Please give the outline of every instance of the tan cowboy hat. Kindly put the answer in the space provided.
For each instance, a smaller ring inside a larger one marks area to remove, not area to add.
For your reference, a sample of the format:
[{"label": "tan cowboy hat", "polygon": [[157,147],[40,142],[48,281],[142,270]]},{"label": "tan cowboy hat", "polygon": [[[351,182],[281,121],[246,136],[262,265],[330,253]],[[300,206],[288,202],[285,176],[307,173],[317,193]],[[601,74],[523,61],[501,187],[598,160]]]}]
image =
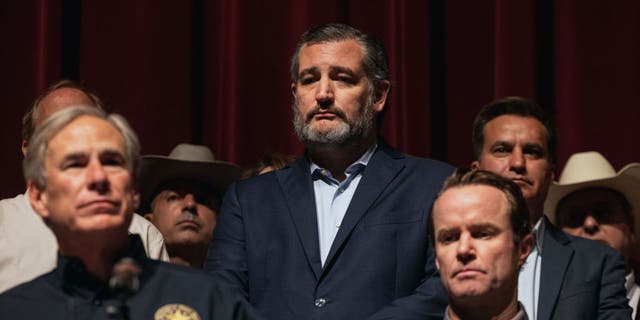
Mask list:
[{"label": "tan cowboy hat", "polygon": [[209,148],[205,146],[182,143],[177,145],[168,156],[152,155],[143,156],[142,161],[140,177],[140,187],[141,199],[140,212],[144,213],[150,209],[149,205],[155,195],[159,190],[156,189],[164,183],[176,179],[180,179],[193,180],[207,184],[213,187],[220,195],[224,195],[226,188],[240,177],[241,171],[240,167],[232,163],[215,160],[213,153]]},{"label": "tan cowboy hat", "polygon": [[[545,212],[553,223],[555,223],[555,213],[558,202],[567,195],[578,190],[593,187],[603,187],[615,190],[624,195],[629,203],[632,207],[632,212],[635,216],[640,210],[640,163],[630,163],[624,167],[617,173],[609,162],[598,152],[592,151],[577,153],[572,155],[567,162],[561,174],[558,182],[554,182],[550,187],[548,193],[545,203]],[[635,217],[635,230],[636,234],[640,234],[640,217]]]}]

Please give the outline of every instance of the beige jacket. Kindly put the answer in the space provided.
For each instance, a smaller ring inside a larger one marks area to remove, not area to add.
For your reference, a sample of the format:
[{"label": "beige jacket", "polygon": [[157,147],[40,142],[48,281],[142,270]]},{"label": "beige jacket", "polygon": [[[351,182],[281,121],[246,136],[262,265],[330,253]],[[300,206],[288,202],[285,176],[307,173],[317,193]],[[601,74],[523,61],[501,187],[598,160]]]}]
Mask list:
[{"label": "beige jacket", "polygon": [[[0,293],[17,285],[31,280],[54,269],[57,262],[57,241],[51,230],[45,225],[43,221],[32,208],[25,193],[12,198],[0,200]],[[149,258],[169,261],[162,235],[151,223],[141,216],[134,214],[129,230],[130,234],[139,234]]]}]

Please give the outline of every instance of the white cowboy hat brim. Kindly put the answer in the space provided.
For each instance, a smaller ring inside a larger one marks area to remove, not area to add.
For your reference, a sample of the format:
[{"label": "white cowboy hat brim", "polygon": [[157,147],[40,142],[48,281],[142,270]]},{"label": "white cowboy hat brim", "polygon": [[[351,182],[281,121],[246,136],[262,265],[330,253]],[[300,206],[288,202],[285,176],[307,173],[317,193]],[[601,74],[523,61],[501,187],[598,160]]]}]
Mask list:
[{"label": "white cowboy hat brim", "polygon": [[623,168],[614,176],[608,178],[572,183],[562,184],[555,182],[551,185],[545,202],[545,213],[554,225],[556,221],[555,211],[559,201],[569,194],[577,190],[595,187],[602,187],[612,189],[621,193],[627,200],[631,206],[634,217],[635,223],[634,229],[636,234],[640,234],[640,217],[637,216],[640,211],[640,163],[631,163]]}]

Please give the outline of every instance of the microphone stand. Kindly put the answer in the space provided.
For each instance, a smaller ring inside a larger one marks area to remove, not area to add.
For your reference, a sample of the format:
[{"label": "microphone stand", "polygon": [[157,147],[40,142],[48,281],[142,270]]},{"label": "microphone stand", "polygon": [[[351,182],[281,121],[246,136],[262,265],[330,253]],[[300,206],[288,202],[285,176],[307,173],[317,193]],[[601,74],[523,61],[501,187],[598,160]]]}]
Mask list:
[{"label": "microphone stand", "polygon": [[112,319],[129,320],[129,312],[126,301],[137,292],[139,288],[139,276],[141,272],[140,266],[131,257],[125,257],[116,262],[113,267],[111,276],[108,283],[110,291],[115,298],[115,303],[107,305],[106,308],[107,315]]}]

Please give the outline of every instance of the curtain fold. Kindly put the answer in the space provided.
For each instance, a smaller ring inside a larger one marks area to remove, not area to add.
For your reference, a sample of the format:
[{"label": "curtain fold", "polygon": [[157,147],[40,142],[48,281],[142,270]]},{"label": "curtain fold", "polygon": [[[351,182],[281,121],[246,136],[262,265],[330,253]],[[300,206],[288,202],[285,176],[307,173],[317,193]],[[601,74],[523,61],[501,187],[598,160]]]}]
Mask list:
[{"label": "curtain fold", "polygon": [[[29,0],[0,3],[0,63],[5,75],[0,86],[3,111],[2,124],[2,199],[24,191],[20,166],[20,119],[38,93],[65,74],[99,93],[111,110],[125,115],[140,136],[144,154],[166,154],[179,142],[201,142],[212,148],[217,158],[251,166],[267,152],[299,154],[303,149],[292,129],[292,102],[289,68],[290,57],[302,32],[314,25],[331,21],[349,23],[384,40],[390,56],[393,88],[381,133],[388,142],[403,151],[420,156],[436,158],[458,166],[471,163],[471,123],[480,108],[495,98],[518,94],[538,101],[555,115],[559,134],[559,169],[571,153],[598,149],[618,168],[631,161],[640,161],[640,151],[635,145],[640,95],[640,3],[629,1],[611,3],[570,0],[552,1],[435,1],[340,0],[320,1],[307,0],[237,1],[232,0],[160,2],[150,0],[124,1]],[[61,18],[80,21],[75,29]],[[76,62],[68,54],[77,52]]]}]

